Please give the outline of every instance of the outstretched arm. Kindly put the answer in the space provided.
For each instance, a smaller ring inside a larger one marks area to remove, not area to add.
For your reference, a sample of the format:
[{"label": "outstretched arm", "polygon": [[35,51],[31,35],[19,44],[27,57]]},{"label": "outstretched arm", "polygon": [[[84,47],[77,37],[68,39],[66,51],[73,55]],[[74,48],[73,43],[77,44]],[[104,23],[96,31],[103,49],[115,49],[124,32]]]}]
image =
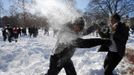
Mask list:
[{"label": "outstretched arm", "polygon": [[79,48],[89,48],[100,45],[110,45],[111,41],[108,39],[97,38],[93,38],[91,39],[77,39],[76,42],[76,47]]}]

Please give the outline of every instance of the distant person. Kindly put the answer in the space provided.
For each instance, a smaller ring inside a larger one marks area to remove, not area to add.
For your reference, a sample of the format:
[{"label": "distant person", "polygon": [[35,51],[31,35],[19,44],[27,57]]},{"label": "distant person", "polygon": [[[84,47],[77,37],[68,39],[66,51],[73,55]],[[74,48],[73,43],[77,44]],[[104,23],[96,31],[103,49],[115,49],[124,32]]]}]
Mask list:
[{"label": "distant person", "polygon": [[125,23],[121,23],[120,20],[121,19],[119,15],[117,13],[111,16],[111,24],[110,24],[108,32],[106,32],[104,33],[99,30],[99,33],[102,38],[109,38],[112,42],[112,44],[111,45],[106,47],[107,46],[103,45],[101,46],[99,51],[108,51],[108,53],[105,59],[104,64],[104,75],[113,75],[113,71],[115,68],[119,63],[122,59],[125,54],[127,39],[128,41],[129,31],[129,27],[126,26]]},{"label": "distant person", "polygon": [[6,31],[7,32],[5,29],[7,27],[3,27],[2,30],[3,41],[6,41],[7,37]]},{"label": "distant person", "polygon": [[35,27],[34,27],[33,31],[34,29],[33,36],[33,37],[37,37],[38,33],[38,29],[39,28]]},{"label": "distant person", "polygon": [[15,26],[13,28],[13,36],[16,43],[19,35],[19,28]]},{"label": "distant person", "polygon": [[18,26],[18,33],[20,37],[21,35],[21,31],[22,31],[20,26],[19,28]]},{"label": "distant person", "polygon": [[34,28],[30,27],[28,29],[29,36],[32,37],[33,33],[33,29]]},{"label": "distant person", "polygon": [[22,33],[25,35],[27,35],[27,29],[26,28],[22,28]]},{"label": "distant person", "polygon": [[12,29],[8,24],[7,26],[3,28],[2,33],[4,42],[5,40],[6,42],[6,38],[9,42],[12,42],[13,33]]},{"label": "distant person", "polygon": [[3,27],[2,30],[3,41],[7,41],[6,40],[8,37],[8,30],[7,32],[6,27]]},{"label": "distant person", "polygon": [[37,37],[38,33],[38,28],[36,27],[30,27],[28,28],[28,32],[30,36],[31,37]]}]

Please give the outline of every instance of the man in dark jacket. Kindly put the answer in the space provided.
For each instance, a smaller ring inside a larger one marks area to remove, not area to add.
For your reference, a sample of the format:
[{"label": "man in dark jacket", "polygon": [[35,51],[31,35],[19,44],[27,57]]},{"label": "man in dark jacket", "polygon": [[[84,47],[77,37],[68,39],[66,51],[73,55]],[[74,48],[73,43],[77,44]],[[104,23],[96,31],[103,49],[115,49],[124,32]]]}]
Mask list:
[{"label": "man in dark jacket", "polygon": [[4,28],[2,32],[3,38],[3,39],[5,42],[7,38],[10,43],[12,40],[13,35],[13,31],[11,27],[8,25],[6,25],[8,26]]},{"label": "man in dark jacket", "polygon": [[113,73],[112,73],[115,68],[119,63],[125,54],[126,45],[127,39],[128,41],[129,31],[129,27],[128,27],[123,23],[120,22],[120,16],[117,14],[115,14],[111,16],[111,26],[110,24],[109,29],[107,33],[104,33],[100,31],[99,33],[102,38],[109,38],[112,42],[113,43],[109,46],[101,45],[103,46],[101,46],[99,51],[108,51],[108,53],[105,59],[104,64],[104,68],[105,72],[104,70],[104,75],[113,75]]},{"label": "man in dark jacket", "polygon": [[65,29],[64,30],[66,31],[62,31],[59,33],[59,37],[57,41],[56,46],[53,52],[53,55],[51,55],[50,60],[49,70],[48,71],[46,75],[58,75],[58,74],[62,68],[64,68],[67,75],[77,75],[77,73],[76,72],[72,61],[71,58],[74,54],[76,46],[78,48],[89,48],[95,46],[109,43],[109,40],[105,39],[98,39],[100,38],[92,39],[83,39],[79,38],[79,35],[82,30],[83,30],[84,26],[84,21],[81,17],[79,18],[73,23],[68,23],[67,26],[69,27],[69,31]]}]

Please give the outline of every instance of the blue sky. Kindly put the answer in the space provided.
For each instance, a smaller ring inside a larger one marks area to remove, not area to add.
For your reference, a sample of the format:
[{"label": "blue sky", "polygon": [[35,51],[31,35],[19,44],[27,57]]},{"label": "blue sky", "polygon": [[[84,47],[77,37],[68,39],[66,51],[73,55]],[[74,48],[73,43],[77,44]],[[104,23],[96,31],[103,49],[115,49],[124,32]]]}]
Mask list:
[{"label": "blue sky", "polygon": [[76,0],[77,4],[78,5],[76,5],[78,9],[80,9],[84,11],[88,4],[89,0]]},{"label": "blue sky", "polygon": [[[76,0],[77,4],[77,6],[78,8],[83,10],[87,5],[89,1],[90,0]],[[4,3],[4,7],[8,8],[12,2],[10,0],[10,2],[7,0],[2,0]]]},{"label": "blue sky", "polygon": [[7,10],[9,9],[11,2],[8,1],[10,0],[1,0],[3,3],[4,10],[5,10],[3,14],[4,15],[8,14]]}]

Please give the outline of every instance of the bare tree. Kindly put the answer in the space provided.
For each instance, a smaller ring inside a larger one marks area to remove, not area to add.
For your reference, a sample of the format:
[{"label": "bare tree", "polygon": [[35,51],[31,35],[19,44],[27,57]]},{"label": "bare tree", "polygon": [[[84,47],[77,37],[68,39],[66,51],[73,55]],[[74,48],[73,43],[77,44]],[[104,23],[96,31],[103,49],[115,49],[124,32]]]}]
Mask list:
[{"label": "bare tree", "polygon": [[[23,26],[26,26],[26,16],[27,12],[26,8],[27,10],[27,5],[31,3],[32,0],[13,0],[14,2],[14,4],[15,2],[19,10],[20,8],[21,12],[22,14],[23,12],[23,17],[21,13],[21,19],[23,22],[22,21]],[[23,18],[23,19],[22,20],[22,18]]]},{"label": "bare tree", "polygon": [[9,9],[9,13],[11,16],[15,16],[18,12],[18,8],[14,5],[11,5]]},{"label": "bare tree", "polygon": [[118,13],[122,16],[128,15],[129,13],[134,12],[134,0],[90,0],[89,5],[87,9],[87,11],[91,12],[95,14],[100,14],[101,12],[101,15],[109,17],[111,15],[115,13]]}]

